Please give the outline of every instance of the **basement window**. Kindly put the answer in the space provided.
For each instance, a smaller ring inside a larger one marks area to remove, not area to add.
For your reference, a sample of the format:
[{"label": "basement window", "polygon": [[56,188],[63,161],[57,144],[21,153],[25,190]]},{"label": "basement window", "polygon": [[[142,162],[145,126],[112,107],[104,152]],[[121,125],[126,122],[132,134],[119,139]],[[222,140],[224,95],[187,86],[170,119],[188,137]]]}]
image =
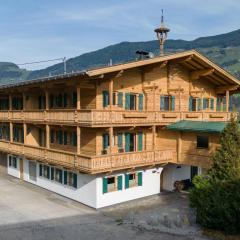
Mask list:
[{"label": "basement window", "polygon": [[13,156],[9,156],[9,167],[11,167],[17,169],[17,158]]},{"label": "basement window", "polygon": [[115,177],[108,177],[107,180],[107,184],[108,192],[115,191],[116,189],[116,184]]},{"label": "basement window", "polygon": [[208,149],[209,147],[209,140],[208,136],[197,136],[197,148],[202,149]]}]

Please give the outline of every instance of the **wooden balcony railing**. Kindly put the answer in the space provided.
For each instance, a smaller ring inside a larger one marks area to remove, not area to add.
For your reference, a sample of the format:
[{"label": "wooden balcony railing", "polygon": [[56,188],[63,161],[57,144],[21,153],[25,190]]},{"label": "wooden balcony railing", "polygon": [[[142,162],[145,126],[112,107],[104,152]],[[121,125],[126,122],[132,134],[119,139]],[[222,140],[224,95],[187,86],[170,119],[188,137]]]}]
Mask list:
[{"label": "wooden balcony railing", "polygon": [[0,151],[1,151],[20,156],[22,156],[28,159],[32,159],[51,164],[59,165],[66,168],[75,169],[80,171],[94,174],[95,173],[105,172],[110,171],[130,168],[150,165],[154,165],[171,162],[176,162],[176,153],[172,150],[164,150],[150,151],[136,152],[115,154],[111,155],[91,156],[79,155],[69,152],[57,150],[42,148],[44,147],[39,147],[3,141],[0,141]]},{"label": "wooden balcony railing", "polygon": [[159,124],[163,125],[181,120],[204,121],[226,121],[230,120],[232,114],[236,114],[237,113],[225,112],[179,112],[177,111],[173,112],[151,111],[136,111],[114,110],[67,110],[53,110],[43,111],[39,110],[25,111],[0,111],[0,121],[11,121],[42,122],[57,123],[76,124],[76,123],[88,126],[118,125],[138,125],[145,124],[143,125]]}]

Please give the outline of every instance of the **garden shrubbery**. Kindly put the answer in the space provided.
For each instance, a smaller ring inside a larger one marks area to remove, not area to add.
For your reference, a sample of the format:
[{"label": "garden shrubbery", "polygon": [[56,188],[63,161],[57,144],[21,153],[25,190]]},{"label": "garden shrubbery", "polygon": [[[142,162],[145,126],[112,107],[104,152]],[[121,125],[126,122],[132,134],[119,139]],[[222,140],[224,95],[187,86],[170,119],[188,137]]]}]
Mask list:
[{"label": "garden shrubbery", "polygon": [[196,214],[197,222],[204,227],[223,231],[227,233],[240,233],[240,133],[238,121],[233,119],[226,127],[221,136],[220,147],[216,152],[213,158],[213,165],[212,167],[206,176],[196,176],[193,182],[195,187],[191,190],[190,197],[190,202],[192,207],[196,209]]}]

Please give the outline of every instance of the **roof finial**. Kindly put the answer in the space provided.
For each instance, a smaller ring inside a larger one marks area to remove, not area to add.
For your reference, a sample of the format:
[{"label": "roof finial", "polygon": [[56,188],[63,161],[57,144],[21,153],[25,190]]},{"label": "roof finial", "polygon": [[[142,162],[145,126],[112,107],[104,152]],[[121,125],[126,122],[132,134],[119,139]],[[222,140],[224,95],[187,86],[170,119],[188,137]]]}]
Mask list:
[{"label": "roof finial", "polygon": [[156,34],[160,44],[160,54],[161,56],[164,55],[164,44],[167,38],[167,33],[171,30],[167,28],[164,24],[164,13],[162,8],[161,24],[159,28],[155,29]]}]

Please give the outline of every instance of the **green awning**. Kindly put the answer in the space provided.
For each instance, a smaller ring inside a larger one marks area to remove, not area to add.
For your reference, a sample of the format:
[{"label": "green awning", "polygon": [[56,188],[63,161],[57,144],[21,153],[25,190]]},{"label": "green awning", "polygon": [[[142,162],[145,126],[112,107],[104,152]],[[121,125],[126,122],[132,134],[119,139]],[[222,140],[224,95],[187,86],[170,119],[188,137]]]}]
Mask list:
[{"label": "green awning", "polygon": [[221,133],[224,129],[227,123],[225,122],[216,122],[198,121],[191,121],[184,120],[168,125],[167,128],[169,130],[175,131],[194,132],[199,132],[216,133]]}]

